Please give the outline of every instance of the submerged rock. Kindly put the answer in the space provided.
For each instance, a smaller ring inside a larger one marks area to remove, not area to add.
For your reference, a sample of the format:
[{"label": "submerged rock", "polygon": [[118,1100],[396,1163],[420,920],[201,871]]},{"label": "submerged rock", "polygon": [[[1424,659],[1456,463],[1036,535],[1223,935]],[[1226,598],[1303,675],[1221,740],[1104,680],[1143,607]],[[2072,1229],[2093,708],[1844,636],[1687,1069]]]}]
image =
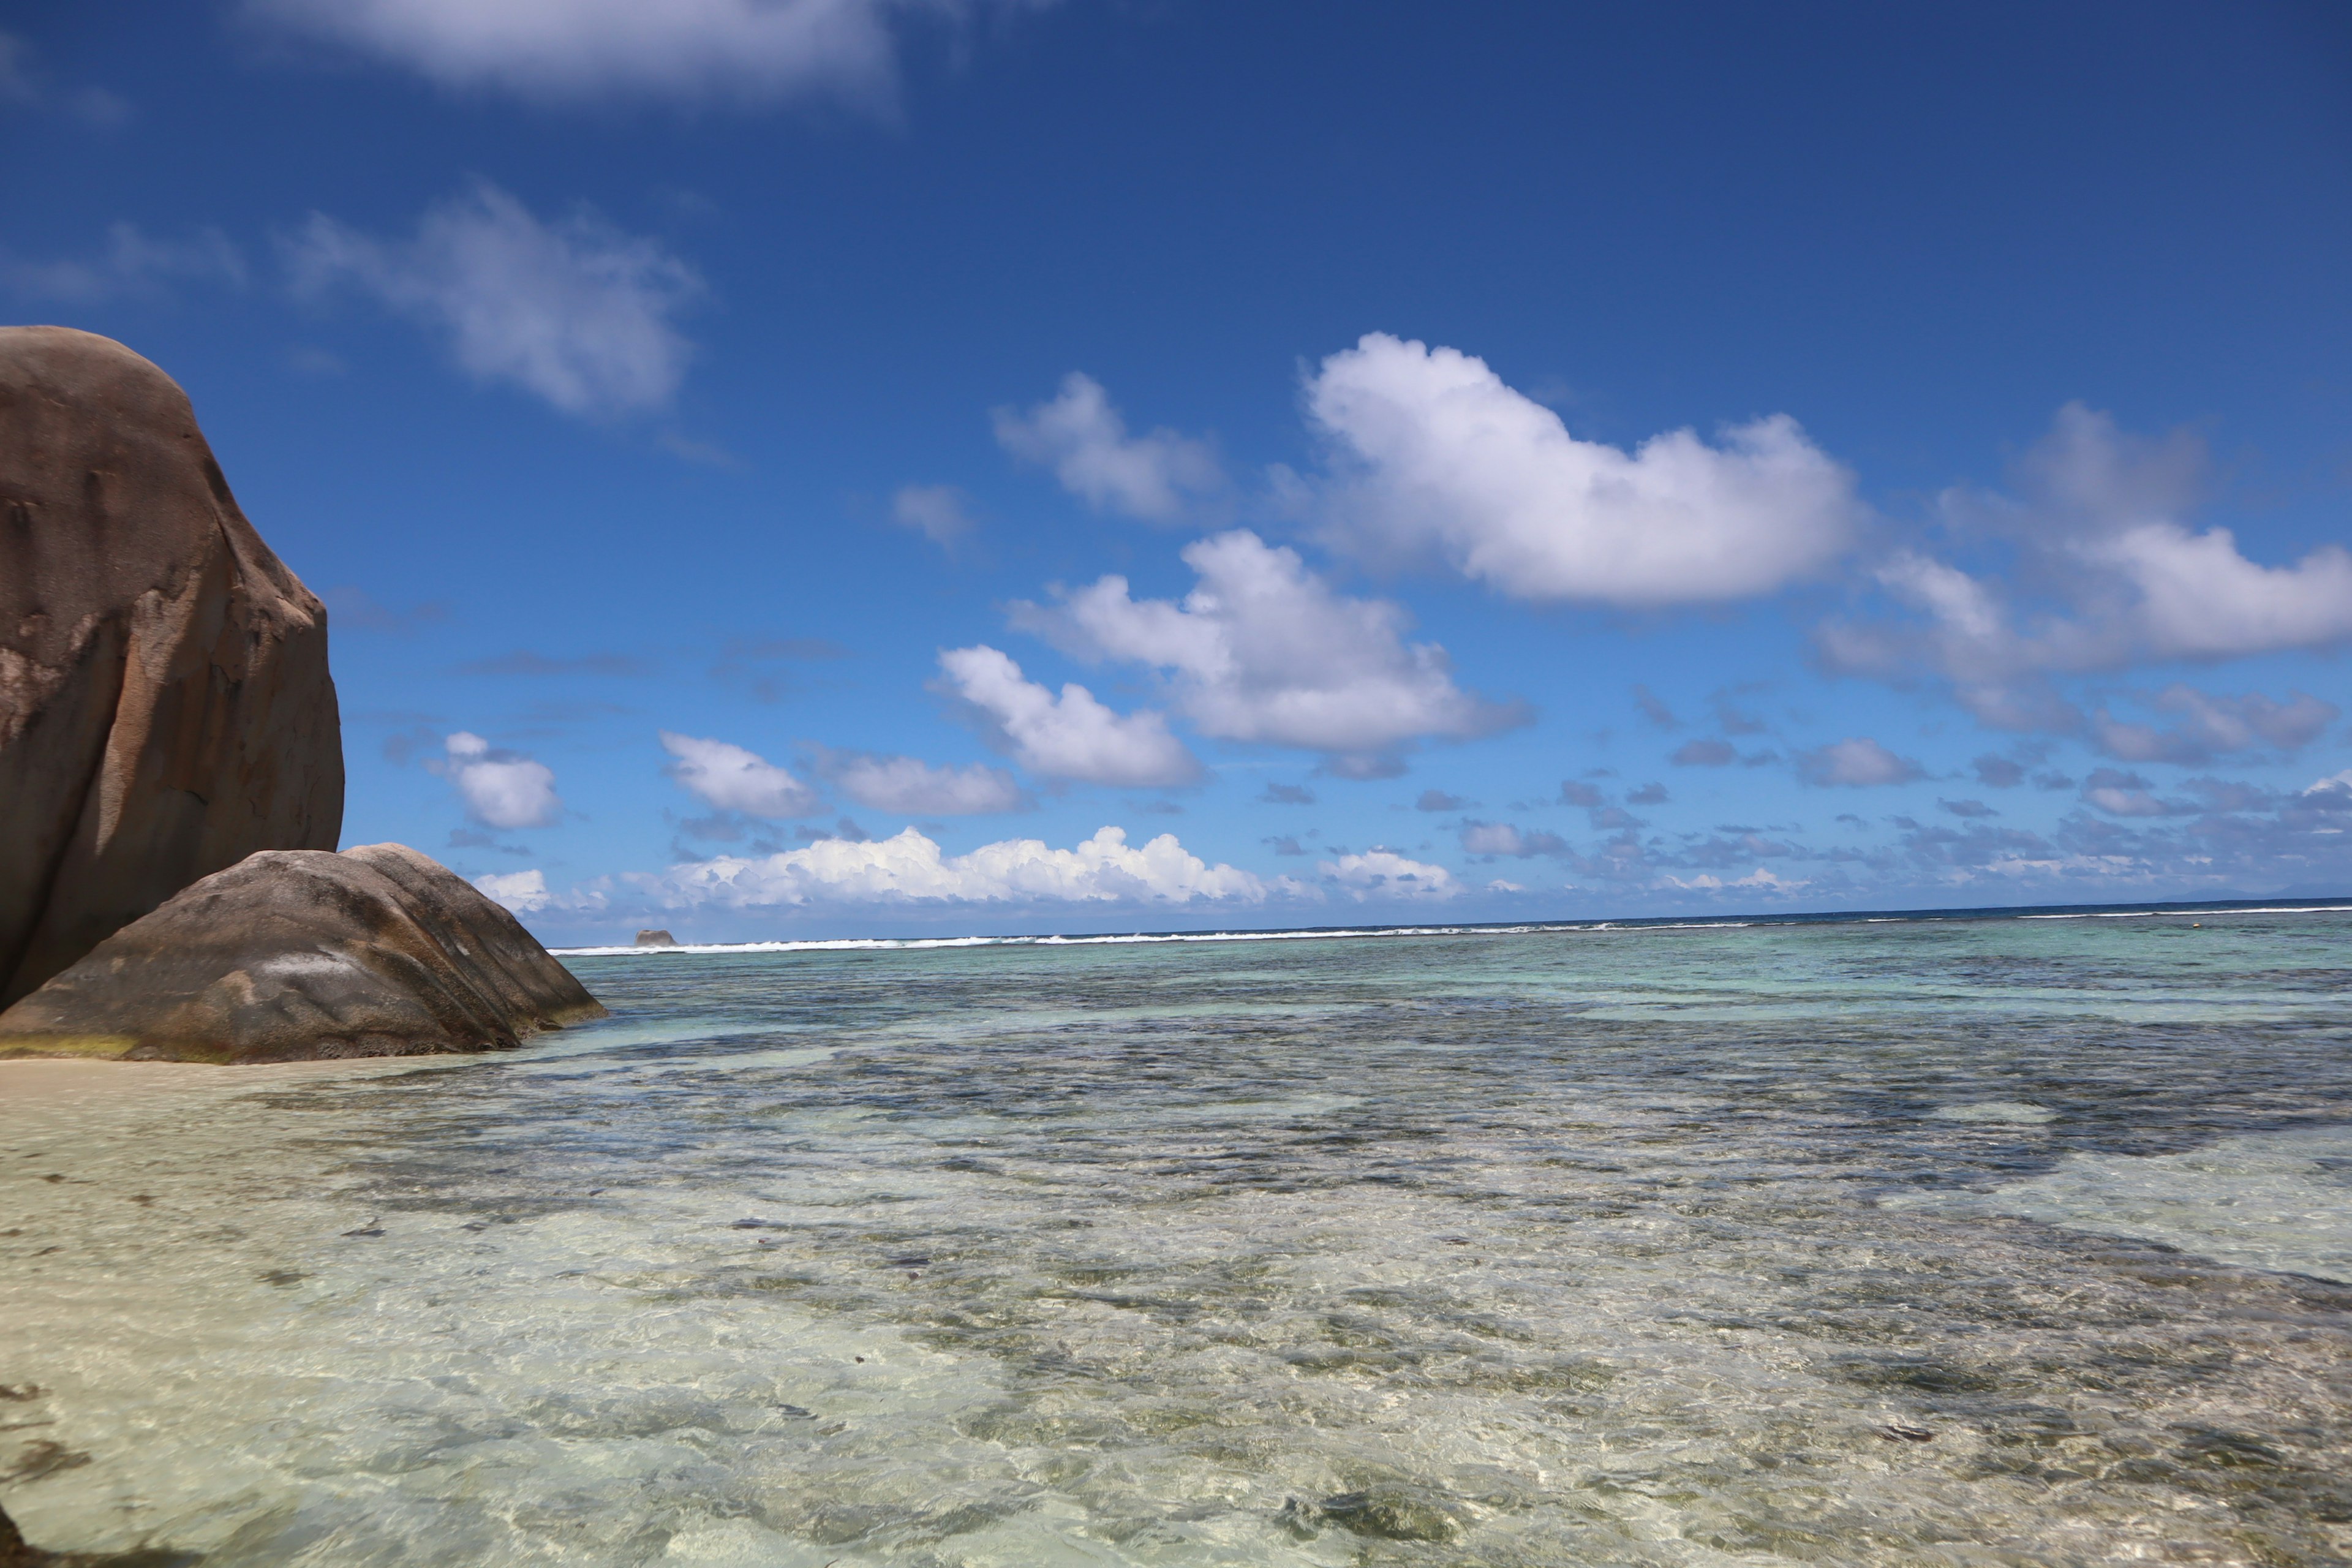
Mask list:
[{"label": "submerged rock", "polygon": [[239,509],[180,387],[155,365],[110,339],[60,327],[0,328],[0,1006],[16,1001],[186,886],[260,849],[333,849],[340,833],[345,784],[323,606],[267,547]]},{"label": "submerged rock", "polygon": [[649,929],[637,931],[633,945],[642,948],[656,948],[675,947],[678,945],[675,938],[667,930]]},{"label": "submerged rock", "polygon": [[201,1561],[197,1554],[160,1549],[148,1549],[119,1553],[90,1553],[46,1551],[27,1543],[4,1509],[0,1510],[0,1568],[185,1568]]},{"label": "submerged rock", "polygon": [[1460,1522],[1451,1510],[1423,1489],[1391,1484],[1326,1498],[1318,1505],[1322,1518],[1362,1537],[1400,1541],[1440,1542],[1451,1541],[1460,1531]]},{"label": "submerged rock", "polygon": [[605,1016],[605,1009],[506,910],[446,868],[406,846],[387,843],[342,852],[264,851],[197,882],[114,935],[0,1016],[0,1056],[49,1055],[235,1063],[509,1049],[535,1032]]}]

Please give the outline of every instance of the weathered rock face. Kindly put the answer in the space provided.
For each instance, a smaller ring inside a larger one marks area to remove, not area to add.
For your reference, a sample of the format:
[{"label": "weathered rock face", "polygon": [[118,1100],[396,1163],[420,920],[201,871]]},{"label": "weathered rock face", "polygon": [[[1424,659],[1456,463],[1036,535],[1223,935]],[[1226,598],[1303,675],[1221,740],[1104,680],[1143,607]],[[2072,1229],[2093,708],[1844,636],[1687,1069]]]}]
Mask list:
[{"label": "weathered rock face", "polygon": [[61,327],[0,328],[0,1006],[14,1001],[190,883],[261,849],[333,849],[340,834],[343,791],[340,728],[321,605],[265,545],[237,507],[180,387],[153,364],[110,340]]},{"label": "weathered rock face", "polygon": [[264,851],[202,879],[99,944],[86,956],[0,1015],[0,1056],[58,1055],[233,1063],[508,1049],[535,1032],[605,1016],[605,1009],[506,910],[446,868],[407,847],[387,843],[342,852]]}]

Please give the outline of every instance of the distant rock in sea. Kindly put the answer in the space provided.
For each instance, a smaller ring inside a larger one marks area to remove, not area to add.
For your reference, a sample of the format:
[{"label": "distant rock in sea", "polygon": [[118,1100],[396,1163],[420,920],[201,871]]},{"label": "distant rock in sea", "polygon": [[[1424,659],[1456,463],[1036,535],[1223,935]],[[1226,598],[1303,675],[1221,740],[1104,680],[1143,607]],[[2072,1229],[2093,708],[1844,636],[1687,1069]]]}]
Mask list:
[{"label": "distant rock in sea", "polygon": [[649,929],[639,931],[635,936],[634,945],[642,948],[657,948],[675,947],[678,945],[673,935],[667,930]]},{"label": "distant rock in sea", "polygon": [[120,931],[0,1016],[0,1057],[38,1055],[239,1063],[511,1049],[533,1033],[606,1016],[606,1010],[505,910],[445,867],[404,845],[383,844],[341,852],[263,851],[202,879]]},{"label": "distant rock in sea", "polygon": [[59,327],[0,328],[0,1006],[15,1002],[188,885],[263,849],[332,850],[340,836],[344,788],[337,699],[329,670],[325,611],[243,516],[179,386],[148,360],[107,338]]}]

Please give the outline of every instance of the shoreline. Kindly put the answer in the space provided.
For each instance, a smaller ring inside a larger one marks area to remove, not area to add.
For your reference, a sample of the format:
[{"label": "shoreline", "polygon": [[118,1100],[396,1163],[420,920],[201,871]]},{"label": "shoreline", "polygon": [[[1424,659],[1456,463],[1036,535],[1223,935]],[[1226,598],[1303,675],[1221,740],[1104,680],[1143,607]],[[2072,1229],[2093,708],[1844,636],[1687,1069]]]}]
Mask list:
[{"label": "shoreline", "polygon": [[0,1057],[0,1115],[11,1108],[93,1092],[118,1093],[126,1090],[182,1090],[210,1086],[248,1087],[271,1082],[299,1082],[313,1079],[371,1076],[509,1053],[448,1053],[422,1057],[360,1057],[253,1064],[226,1064],[69,1057]]}]

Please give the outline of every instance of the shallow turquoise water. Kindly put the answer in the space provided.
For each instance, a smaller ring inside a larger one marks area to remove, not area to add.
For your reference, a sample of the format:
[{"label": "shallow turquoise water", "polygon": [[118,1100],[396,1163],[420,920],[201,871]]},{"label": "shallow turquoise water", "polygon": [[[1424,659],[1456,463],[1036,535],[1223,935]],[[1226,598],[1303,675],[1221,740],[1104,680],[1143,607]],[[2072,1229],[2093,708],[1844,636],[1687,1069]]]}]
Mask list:
[{"label": "shallow turquoise water", "polygon": [[2249,1563],[2352,1561],[2352,917],[2342,913],[1564,931],[1285,942],[592,957],[572,962],[617,1016],[509,1056],[346,1069],[226,1070],[0,1104],[1,1362],[0,1498],[37,1541],[85,1547],[163,1542],[240,1563]]}]

